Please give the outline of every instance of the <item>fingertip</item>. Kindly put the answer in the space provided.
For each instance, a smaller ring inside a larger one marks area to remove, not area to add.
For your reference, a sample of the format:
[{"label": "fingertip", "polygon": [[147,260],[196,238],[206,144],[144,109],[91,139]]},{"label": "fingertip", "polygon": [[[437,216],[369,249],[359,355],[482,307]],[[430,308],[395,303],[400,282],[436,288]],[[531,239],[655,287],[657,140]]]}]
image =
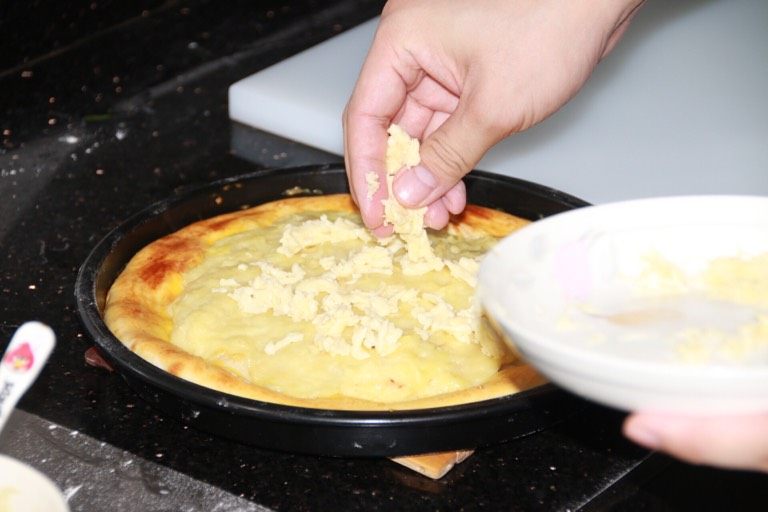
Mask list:
[{"label": "fingertip", "polygon": [[439,200],[429,205],[424,217],[424,222],[427,227],[436,230],[442,229],[448,224],[450,217],[449,212],[441,200]]},{"label": "fingertip", "polygon": [[372,229],[372,233],[379,238],[385,238],[391,236],[393,233],[393,227],[390,225],[383,225],[376,228]]},{"label": "fingertip", "polygon": [[466,208],[466,190],[464,182],[461,180],[443,196],[442,200],[446,208],[451,214],[458,215]]},{"label": "fingertip", "polygon": [[377,205],[375,201],[370,200],[365,196],[362,198],[358,198],[358,206],[364,224],[369,230],[374,230],[382,226],[383,222],[383,206],[380,204]]},{"label": "fingertip", "polygon": [[631,414],[625,421],[622,428],[623,434],[632,441],[646,448],[655,450],[659,448],[661,444],[661,439],[658,433],[648,422],[644,421],[642,416],[635,414]]}]

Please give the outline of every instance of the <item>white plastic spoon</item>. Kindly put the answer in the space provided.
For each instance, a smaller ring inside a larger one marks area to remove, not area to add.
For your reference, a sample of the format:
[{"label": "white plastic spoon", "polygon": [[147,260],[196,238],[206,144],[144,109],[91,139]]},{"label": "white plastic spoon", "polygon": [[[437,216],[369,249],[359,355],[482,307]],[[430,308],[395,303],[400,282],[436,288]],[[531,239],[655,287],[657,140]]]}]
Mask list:
[{"label": "white plastic spoon", "polygon": [[0,431],[1,431],[18,401],[24,393],[36,379],[47,360],[55,345],[55,336],[51,328],[39,322],[27,322],[17,329],[0,362]]}]

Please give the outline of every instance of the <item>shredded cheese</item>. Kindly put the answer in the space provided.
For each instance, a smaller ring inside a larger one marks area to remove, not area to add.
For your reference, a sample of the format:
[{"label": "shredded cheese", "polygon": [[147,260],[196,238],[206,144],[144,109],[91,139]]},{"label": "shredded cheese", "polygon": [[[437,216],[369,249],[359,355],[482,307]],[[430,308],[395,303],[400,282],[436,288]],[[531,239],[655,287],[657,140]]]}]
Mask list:
[{"label": "shredded cheese", "polygon": [[365,174],[367,188],[366,195],[368,200],[371,200],[376,193],[380,187],[379,176],[375,172],[371,171]]},{"label": "shredded cheese", "polygon": [[406,246],[407,253],[401,262],[406,273],[410,275],[420,275],[432,271],[440,270],[443,266],[443,261],[435,255],[430,244],[424,225],[424,215],[427,209],[426,207],[414,209],[406,208],[397,201],[393,194],[392,186],[396,175],[401,169],[418,165],[420,161],[418,140],[410,137],[400,126],[392,124],[388,130],[389,136],[385,161],[386,165],[388,197],[383,200],[385,225],[392,225],[395,233],[400,236]]},{"label": "shredded cheese", "polygon": [[290,333],[278,341],[272,342],[267,343],[264,350],[268,355],[273,355],[287,346],[291,344],[303,341],[304,336],[300,333]]},{"label": "shredded cheese", "polygon": [[324,215],[316,220],[309,220],[297,225],[290,224],[286,227],[280,240],[280,246],[276,252],[286,256],[292,256],[307,248],[326,243],[335,243],[357,239],[366,242],[371,240],[371,236],[365,228],[341,217],[332,222]]}]

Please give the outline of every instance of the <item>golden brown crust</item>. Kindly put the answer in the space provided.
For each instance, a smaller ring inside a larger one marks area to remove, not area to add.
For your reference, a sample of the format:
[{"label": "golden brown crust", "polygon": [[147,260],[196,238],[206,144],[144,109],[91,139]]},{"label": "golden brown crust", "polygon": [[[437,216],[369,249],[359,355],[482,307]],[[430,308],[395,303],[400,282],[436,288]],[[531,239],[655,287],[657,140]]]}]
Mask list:
[{"label": "golden brown crust", "polygon": [[[202,261],[205,249],[219,239],[250,226],[266,227],[285,217],[302,212],[313,211],[356,212],[356,208],[348,194],[288,198],[194,223],[143,248],[129,263],[110,289],[105,308],[104,318],[114,335],[139,356],[174,375],[207,387],[228,393],[258,400],[302,407],[345,410],[368,410],[417,409],[466,403],[502,396],[542,384],[546,380],[528,365],[520,364],[505,367],[483,385],[447,394],[400,403],[380,403],[340,396],[314,399],[295,398],[246,381],[224,369],[186,352],[169,343],[172,321],[167,312],[167,306],[182,292],[182,274]],[[524,225],[527,221],[490,209],[470,205],[464,213],[451,221],[455,226],[466,225],[498,237],[503,236]]]},{"label": "golden brown crust", "polygon": [[465,225],[485,233],[494,237],[500,238],[505,236],[529,223],[527,220],[517,217],[492,209],[472,204],[468,204],[462,213],[451,218],[451,224],[456,226],[461,225]]}]

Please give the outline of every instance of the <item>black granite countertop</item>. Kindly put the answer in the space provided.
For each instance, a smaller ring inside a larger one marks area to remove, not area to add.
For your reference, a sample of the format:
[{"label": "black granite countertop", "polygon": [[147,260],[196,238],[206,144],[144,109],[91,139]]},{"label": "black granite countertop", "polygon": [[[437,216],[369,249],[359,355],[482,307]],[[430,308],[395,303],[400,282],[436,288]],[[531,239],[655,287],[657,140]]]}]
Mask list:
[{"label": "black granite countertop", "polygon": [[[326,154],[276,137],[232,125],[227,116],[227,87],[237,80],[372,17],[380,11],[383,2],[367,0],[234,2],[145,0],[129,4],[115,1],[29,2],[2,6],[3,53],[0,57],[0,248],[0,336],[3,346],[20,323],[35,318],[53,326],[59,343],[40,379],[19,405],[27,418],[83,436],[159,468],[152,478],[163,480],[163,472],[186,475],[248,503],[275,510],[525,510],[630,509],[679,510],[706,504],[728,503],[746,510],[756,497],[766,498],[765,476],[695,468],[652,455],[624,440],[619,433],[622,414],[585,404],[581,412],[535,435],[482,449],[440,481],[428,480],[385,459],[347,459],[283,453],[240,444],[189,428],[146,404],[117,375],[85,364],[84,353],[93,343],[79,322],[73,292],[76,271],[96,242],[124,219],[153,202],[213,180],[263,168],[340,161],[340,156]],[[79,492],[70,502],[74,510],[103,510],[104,498]],[[88,464],[81,445],[70,434],[71,442],[57,440],[60,451]],[[131,510],[124,496],[116,496],[109,508]],[[19,441],[13,455],[23,458],[32,449]],[[232,154],[233,136],[249,155]],[[210,496],[198,499],[198,510],[210,509]],[[61,484],[66,475],[50,475]],[[120,492],[118,486],[100,492]]]}]

